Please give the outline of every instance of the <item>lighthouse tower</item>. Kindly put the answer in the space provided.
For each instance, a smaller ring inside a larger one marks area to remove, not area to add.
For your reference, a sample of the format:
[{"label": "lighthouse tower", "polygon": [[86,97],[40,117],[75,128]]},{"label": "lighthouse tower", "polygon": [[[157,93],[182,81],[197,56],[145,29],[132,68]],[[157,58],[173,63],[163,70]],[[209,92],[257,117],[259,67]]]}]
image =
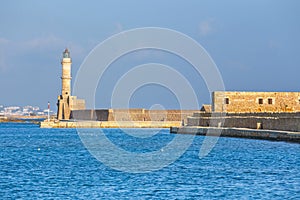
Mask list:
[{"label": "lighthouse tower", "polygon": [[58,96],[58,100],[57,107],[58,105],[57,118],[59,120],[69,120],[71,116],[71,111],[74,110],[78,110],[85,109],[85,101],[81,99],[77,99],[77,97],[75,96],[71,96],[71,78],[72,80],[71,73],[71,68],[72,60],[71,62],[70,52],[66,49],[65,49],[61,63],[62,67],[62,77],[61,75],[62,84],[61,95]]},{"label": "lighthouse tower", "polygon": [[69,53],[68,49],[65,49],[64,53],[63,51],[63,58],[61,63],[62,65],[62,77],[61,75],[62,83],[62,96],[64,96],[66,97],[71,95],[71,66],[72,62],[70,56],[70,51]]}]

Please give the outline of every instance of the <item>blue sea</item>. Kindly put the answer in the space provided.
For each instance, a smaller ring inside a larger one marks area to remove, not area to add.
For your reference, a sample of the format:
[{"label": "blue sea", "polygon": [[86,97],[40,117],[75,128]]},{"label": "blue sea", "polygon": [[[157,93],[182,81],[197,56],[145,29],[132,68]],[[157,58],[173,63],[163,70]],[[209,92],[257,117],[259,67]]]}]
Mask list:
[{"label": "blue sea", "polygon": [[[233,138],[220,138],[215,146],[207,156],[200,159],[198,155],[204,136],[196,136],[186,152],[174,162],[162,169],[145,173],[130,173],[113,169],[92,156],[81,140],[76,129],[40,129],[36,124],[1,123],[0,128],[0,199],[300,199],[300,145],[293,143]],[[140,152],[152,151],[161,149],[176,137],[167,129],[163,129],[148,139],[134,137],[124,133],[118,129],[104,129],[106,136],[114,143],[127,151]],[[131,129],[127,131],[142,135],[153,134],[153,129]],[[110,156],[114,159],[114,155]]]}]

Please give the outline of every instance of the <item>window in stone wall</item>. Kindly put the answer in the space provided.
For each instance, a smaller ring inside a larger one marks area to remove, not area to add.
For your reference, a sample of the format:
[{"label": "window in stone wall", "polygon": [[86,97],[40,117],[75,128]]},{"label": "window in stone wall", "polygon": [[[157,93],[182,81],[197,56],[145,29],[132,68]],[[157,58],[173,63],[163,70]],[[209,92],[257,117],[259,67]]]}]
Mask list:
[{"label": "window in stone wall", "polygon": [[229,104],[229,98],[225,98],[224,100],[224,104]]},{"label": "window in stone wall", "polygon": [[263,99],[261,98],[258,99],[258,104],[263,104]]},{"label": "window in stone wall", "polygon": [[273,99],[272,98],[268,98],[268,104],[273,104]]},{"label": "window in stone wall", "polygon": [[300,103],[300,99],[298,99],[299,105]]}]

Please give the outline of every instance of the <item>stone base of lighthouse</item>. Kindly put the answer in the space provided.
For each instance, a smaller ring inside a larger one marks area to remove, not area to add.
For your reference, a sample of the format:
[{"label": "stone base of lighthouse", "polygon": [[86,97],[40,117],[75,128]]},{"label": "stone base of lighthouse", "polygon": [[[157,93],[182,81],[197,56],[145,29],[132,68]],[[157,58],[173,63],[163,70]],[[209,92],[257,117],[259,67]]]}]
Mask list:
[{"label": "stone base of lighthouse", "polygon": [[77,97],[76,96],[60,95],[58,96],[58,100],[57,107],[58,105],[57,119],[60,120],[69,120],[71,116],[71,111],[76,110],[84,110],[85,108],[85,100],[81,99],[77,99]]}]

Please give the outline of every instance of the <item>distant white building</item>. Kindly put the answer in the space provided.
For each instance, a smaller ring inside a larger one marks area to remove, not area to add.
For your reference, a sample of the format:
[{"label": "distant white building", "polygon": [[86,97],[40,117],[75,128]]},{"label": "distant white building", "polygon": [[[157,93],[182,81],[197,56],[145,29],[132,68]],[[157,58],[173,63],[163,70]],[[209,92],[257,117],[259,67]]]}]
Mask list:
[{"label": "distant white building", "polygon": [[[37,106],[33,106],[27,105],[23,107],[17,106],[10,106],[6,107],[2,105],[0,105],[0,115],[6,116],[13,115],[29,116],[38,115],[47,115],[48,113],[48,109],[42,110]],[[52,115],[56,113],[50,110],[50,115]]]}]

